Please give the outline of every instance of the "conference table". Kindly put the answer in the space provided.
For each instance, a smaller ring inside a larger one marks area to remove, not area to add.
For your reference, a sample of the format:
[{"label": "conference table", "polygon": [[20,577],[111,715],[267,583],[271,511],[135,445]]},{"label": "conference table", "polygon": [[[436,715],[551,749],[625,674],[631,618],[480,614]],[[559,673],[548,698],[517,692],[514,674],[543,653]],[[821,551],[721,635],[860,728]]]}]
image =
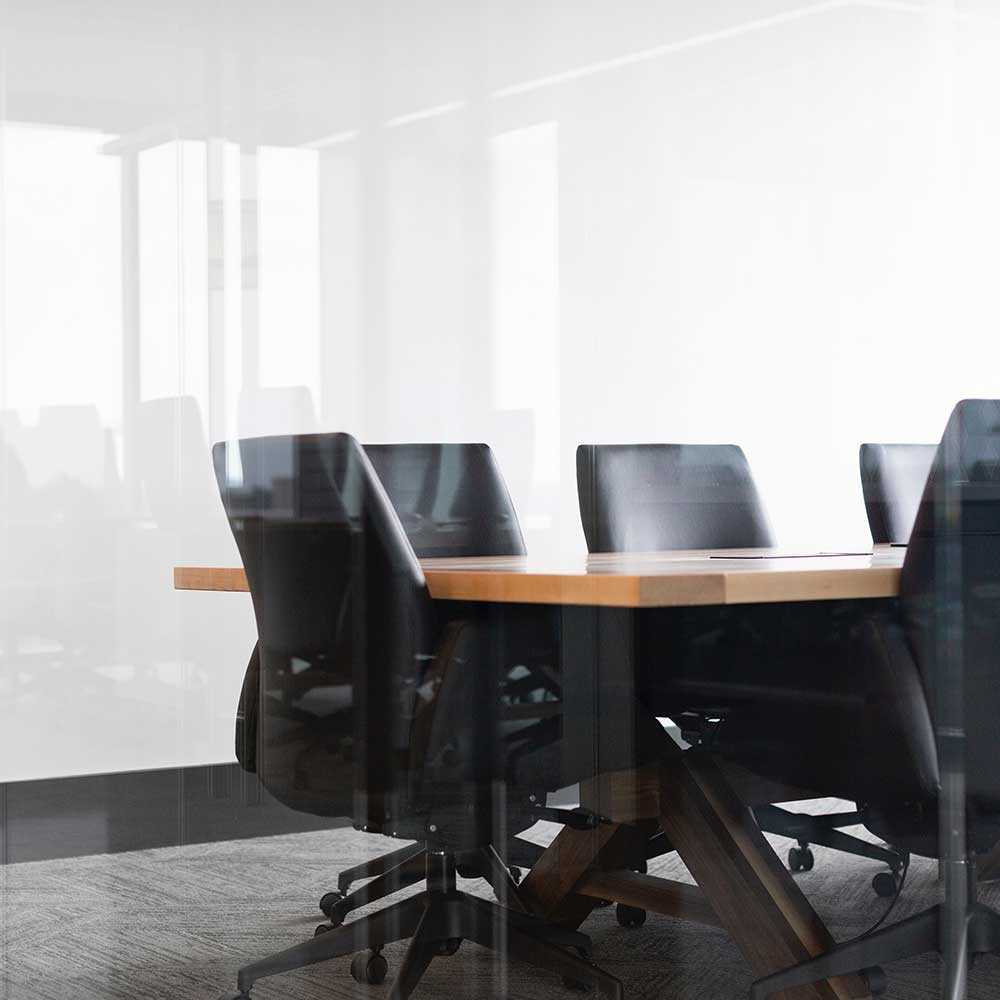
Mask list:
[{"label": "conference table", "polygon": [[[581,784],[581,804],[605,819],[592,830],[579,830],[564,826],[521,883],[521,894],[533,913],[567,926],[578,926],[602,899],[726,929],[743,953],[756,977],[763,976],[824,951],[835,941],[757,826],[750,807],[808,797],[808,791],[770,784],[704,753],[685,752],[667,737],[655,766],[629,766],[639,725],[630,674],[637,617],[648,609],[864,601],[896,597],[905,547],[878,546],[867,551],[845,552],[769,549],[602,554],[559,560],[512,557],[421,559],[429,592],[434,600],[512,605],[554,605],[564,617],[562,660],[588,682],[564,685],[565,718],[595,722],[578,726],[578,752],[590,755],[595,778]],[[638,829],[646,836],[661,829],[698,885],[641,874],[624,867]],[[189,591],[244,592],[249,589],[241,567],[175,567],[174,588]],[[864,978],[846,975],[781,994],[788,1000],[867,997]]]}]

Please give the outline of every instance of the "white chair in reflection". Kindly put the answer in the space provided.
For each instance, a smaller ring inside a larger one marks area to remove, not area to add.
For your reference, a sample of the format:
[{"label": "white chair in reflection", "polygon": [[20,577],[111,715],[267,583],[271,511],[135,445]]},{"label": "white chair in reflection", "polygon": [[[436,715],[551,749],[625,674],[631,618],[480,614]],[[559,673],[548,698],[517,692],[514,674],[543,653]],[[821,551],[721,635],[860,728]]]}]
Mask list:
[{"label": "white chair in reflection", "polygon": [[259,387],[244,390],[240,395],[238,406],[238,419],[239,437],[244,438],[282,434],[299,434],[316,432],[319,428],[312,393],[307,386],[298,385],[277,387]]}]

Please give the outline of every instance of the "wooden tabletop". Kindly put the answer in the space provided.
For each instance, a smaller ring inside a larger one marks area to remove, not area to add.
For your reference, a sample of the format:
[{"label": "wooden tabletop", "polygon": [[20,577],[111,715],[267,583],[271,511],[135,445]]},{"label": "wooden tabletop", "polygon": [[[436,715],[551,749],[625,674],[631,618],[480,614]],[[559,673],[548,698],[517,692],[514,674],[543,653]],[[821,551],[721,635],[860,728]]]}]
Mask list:
[{"label": "wooden tabletop", "polygon": [[[420,560],[432,598],[449,600],[629,607],[665,607],[893,597],[898,593],[899,573],[905,549],[878,545],[872,552],[847,554],[826,554],[778,549],[725,550],[596,555],[561,561],[541,560],[528,557],[480,557]],[[245,592],[248,588],[243,568],[177,567],[174,571],[174,588],[184,590]]]}]

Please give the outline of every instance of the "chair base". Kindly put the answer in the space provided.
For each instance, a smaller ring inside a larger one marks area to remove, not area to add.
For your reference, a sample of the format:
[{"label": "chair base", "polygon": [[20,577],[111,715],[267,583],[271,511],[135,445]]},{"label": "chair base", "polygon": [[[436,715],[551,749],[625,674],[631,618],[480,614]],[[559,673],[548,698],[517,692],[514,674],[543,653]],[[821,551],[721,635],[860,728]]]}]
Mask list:
[{"label": "chair base", "polygon": [[[351,911],[386,897],[424,879],[426,875],[427,854],[424,845],[419,844],[388,854],[340,873],[338,890],[324,894],[319,903],[320,908],[334,927],[339,926]],[[346,894],[346,889],[355,879],[369,877],[369,881],[352,892]]]},{"label": "chair base", "polygon": [[[345,896],[343,889],[325,894],[320,901],[320,908],[330,921],[331,927],[338,927],[352,911],[393,894],[426,878],[428,861],[428,852],[425,845],[419,844],[377,858],[342,873],[339,879],[340,886],[349,885],[356,878],[374,875],[367,883]],[[490,883],[502,905],[506,905],[511,893],[516,894],[516,881],[512,873],[519,870],[510,868],[491,846],[471,851],[458,852],[454,857],[458,874],[470,878],[484,878]]]},{"label": "chair base", "polygon": [[[794,871],[812,869],[812,853],[809,849],[810,843],[825,846],[844,853],[885,863],[890,870],[881,881],[877,875],[873,883],[876,893],[883,896],[894,895],[900,874],[908,859],[906,851],[871,843],[843,832],[841,827],[865,824],[866,813],[863,809],[848,813],[817,815],[797,813],[772,805],[753,807],[753,813],[758,824],[764,832],[788,837],[797,841],[798,845],[789,851],[789,867]],[[881,887],[887,883],[887,892]]]},{"label": "chair base", "polygon": [[[338,890],[343,896],[347,894],[353,882],[383,875],[416,857],[425,855],[425,844],[418,843],[394,851],[341,871],[338,876]],[[507,864],[530,868],[538,861],[544,851],[543,847],[523,839],[515,837],[510,840],[504,857]]]},{"label": "chair base", "polygon": [[[427,852],[427,890],[240,969],[237,978],[238,993],[225,995],[222,1000],[248,1000],[253,984],[263,978],[369,949],[377,954],[387,944],[409,938],[410,944],[390,991],[389,1000],[407,1000],[435,956],[453,954],[464,939],[556,973],[571,983],[594,987],[600,995],[611,1000],[622,1000],[621,982],[589,961],[590,938],[579,932],[549,925],[520,911],[509,909],[455,889],[455,857],[449,853]],[[519,904],[515,890],[511,900]]]},{"label": "chair base", "polygon": [[[761,979],[753,984],[750,994],[751,1000],[763,1000],[773,994],[824,979],[861,972],[867,977],[871,985],[882,982],[881,964],[939,950],[944,908],[940,904],[861,939],[842,944],[813,959]],[[981,904],[973,903],[968,909],[966,917],[966,938],[970,955],[1000,953],[1000,914]]]},{"label": "chair base", "polygon": [[422,856],[425,851],[424,845],[420,843],[411,845],[364,862],[358,865],[341,871],[338,876],[337,886],[340,893],[347,894],[353,882],[363,879],[368,879],[383,875],[417,856]]}]

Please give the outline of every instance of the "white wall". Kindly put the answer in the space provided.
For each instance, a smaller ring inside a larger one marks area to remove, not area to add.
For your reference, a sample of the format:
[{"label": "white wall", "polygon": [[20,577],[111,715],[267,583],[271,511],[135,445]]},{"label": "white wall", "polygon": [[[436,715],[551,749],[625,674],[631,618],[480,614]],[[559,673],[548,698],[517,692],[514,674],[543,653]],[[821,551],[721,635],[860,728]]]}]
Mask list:
[{"label": "white wall", "polygon": [[[10,0],[0,17],[0,780],[231,760],[233,707],[254,628],[245,596],[174,593],[170,570],[177,562],[231,564],[237,559],[213,486],[208,443],[247,432],[348,429],[365,440],[484,439],[495,445],[535,552],[581,551],[573,451],[580,441],[737,441],[747,449],[782,543],[836,545],[868,539],[855,466],[861,440],[934,441],[957,398],[1000,395],[1000,183],[1000,2],[782,2],[778,0],[469,2],[201,3],[99,0],[80,9],[51,0]],[[184,398],[165,410],[144,403]]]}]

